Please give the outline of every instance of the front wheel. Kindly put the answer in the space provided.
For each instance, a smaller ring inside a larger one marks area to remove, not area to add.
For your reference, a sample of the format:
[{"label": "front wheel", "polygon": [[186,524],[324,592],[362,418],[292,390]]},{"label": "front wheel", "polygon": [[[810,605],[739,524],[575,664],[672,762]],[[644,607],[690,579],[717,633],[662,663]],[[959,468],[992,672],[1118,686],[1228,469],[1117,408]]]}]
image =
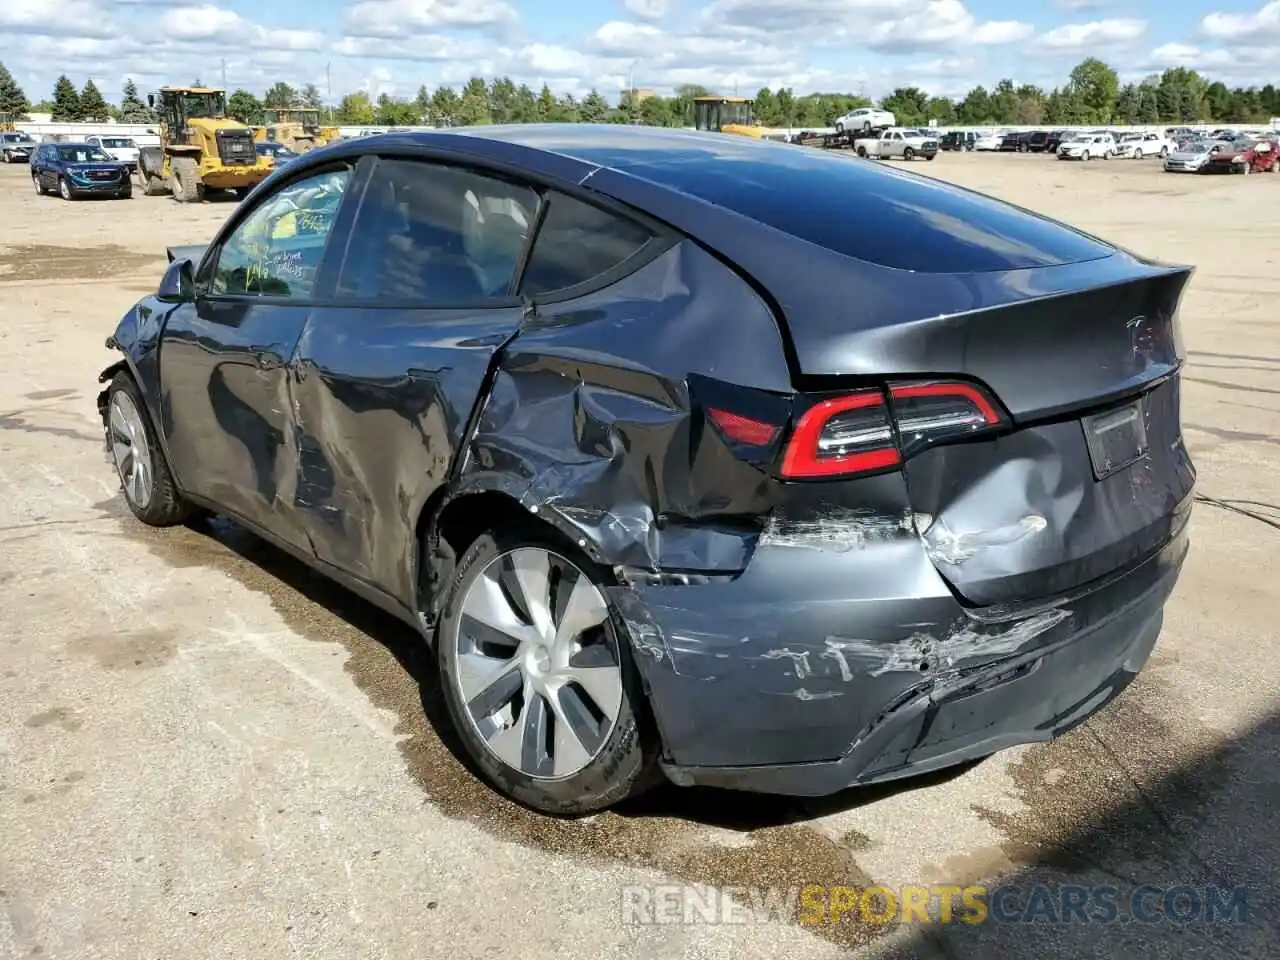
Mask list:
[{"label": "front wheel", "polygon": [[1081,155],[1081,160],[1086,162],[1090,160],[1090,155],[1089,151],[1085,150]]},{"label": "front wheel", "polygon": [[120,371],[113,379],[108,389],[104,426],[111,455],[129,510],[142,522],[152,526],[170,526],[182,523],[192,515],[194,509],[180,494],[163,456],[140,390],[128,372]]},{"label": "front wheel", "polygon": [[40,180],[38,173],[33,172],[31,176],[33,187],[37,195],[43,196],[46,192]]},{"label": "front wheel", "polygon": [[904,161],[909,161],[913,159],[915,155],[914,149],[910,147],[905,147],[902,156]]},{"label": "front wheel", "polygon": [[71,188],[69,183],[65,177],[59,177],[58,186],[58,191],[61,198],[66,201],[72,201],[76,198]]},{"label": "front wheel", "polygon": [[435,636],[442,687],[449,712],[467,752],[489,784],[516,801],[547,814],[580,815],[607,808],[644,789],[653,778],[655,754],[641,735],[642,693],[622,622],[606,596],[607,574],[572,549],[535,530],[493,530],[480,535],[460,559]]},{"label": "front wheel", "polygon": [[1167,146],[1162,146],[1159,154],[1162,160],[1167,156],[1168,152]]},{"label": "front wheel", "polygon": [[1140,148],[1135,150],[1134,155],[1134,159],[1141,160],[1144,156],[1143,151]]}]

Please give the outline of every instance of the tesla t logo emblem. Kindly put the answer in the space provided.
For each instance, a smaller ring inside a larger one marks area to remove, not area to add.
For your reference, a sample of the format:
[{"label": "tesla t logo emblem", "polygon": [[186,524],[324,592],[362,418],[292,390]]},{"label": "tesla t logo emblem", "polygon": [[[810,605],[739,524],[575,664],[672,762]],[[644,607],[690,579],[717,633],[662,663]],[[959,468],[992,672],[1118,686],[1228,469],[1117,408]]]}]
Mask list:
[{"label": "tesla t logo emblem", "polygon": [[1138,358],[1139,354],[1146,354],[1151,346],[1151,340],[1150,331],[1144,327],[1147,321],[1146,315],[1138,315],[1127,321],[1125,325],[1129,333],[1131,345],[1131,354],[1134,359]]}]

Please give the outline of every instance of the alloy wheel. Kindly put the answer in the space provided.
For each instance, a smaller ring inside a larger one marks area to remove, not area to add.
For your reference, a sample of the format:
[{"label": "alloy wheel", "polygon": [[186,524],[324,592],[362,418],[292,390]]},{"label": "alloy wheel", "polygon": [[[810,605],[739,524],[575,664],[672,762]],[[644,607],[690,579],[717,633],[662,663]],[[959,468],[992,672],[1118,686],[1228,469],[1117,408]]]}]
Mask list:
[{"label": "alloy wheel", "polygon": [[541,547],[521,547],[494,558],[471,582],[461,600],[452,668],[453,683],[474,731],[490,753],[508,767],[534,779],[559,780],[573,776],[589,765],[607,743],[623,704],[623,682],[618,644],[604,595],[588,575],[568,559]]},{"label": "alloy wheel", "polygon": [[111,398],[108,421],[109,440],[112,454],[125,494],[136,508],[145,509],[151,499],[154,482],[151,452],[141,414],[133,400],[126,392],[115,392]]},{"label": "alloy wheel", "polygon": [[59,179],[59,192],[62,199],[70,201],[72,198],[72,194],[69,185],[65,179]]}]

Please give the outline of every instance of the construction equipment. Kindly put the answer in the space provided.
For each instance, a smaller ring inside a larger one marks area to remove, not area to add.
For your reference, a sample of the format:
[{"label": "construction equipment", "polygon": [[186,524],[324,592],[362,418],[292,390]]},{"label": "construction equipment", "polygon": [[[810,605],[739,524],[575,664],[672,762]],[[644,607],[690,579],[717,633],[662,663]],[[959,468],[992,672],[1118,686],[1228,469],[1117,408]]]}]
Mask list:
[{"label": "construction equipment", "polygon": [[0,113],[0,132],[16,132],[16,126],[10,114],[6,113]]},{"label": "construction equipment", "polygon": [[709,131],[742,135],[759,139],[768,132],[754,119],[752,99],[743,97],[728,97],[717,95],[693,97],[695,128],[700,131]]},{"label": "construction equipment", "polygon": [[242,196],[273,172],[272,160],[258,155],[250,128],[227,116],[225,90],[199,87],[164,87],[156,94],[148,95],[148,103],[158,112],[161,146],[140,149],[138,171],[145,193],[150,196],[170,192],[178,202],[201,202],[206,189],[231,190]]},{"label": "construction equipment", "polygon": [[303,153],[328,143],[327,131],[320,127],[320,110],[316,108],[291,108],[287,109],[269,109],[264,111],[264,124],[253,128],[255,141],[279,143],[298,153]]}]

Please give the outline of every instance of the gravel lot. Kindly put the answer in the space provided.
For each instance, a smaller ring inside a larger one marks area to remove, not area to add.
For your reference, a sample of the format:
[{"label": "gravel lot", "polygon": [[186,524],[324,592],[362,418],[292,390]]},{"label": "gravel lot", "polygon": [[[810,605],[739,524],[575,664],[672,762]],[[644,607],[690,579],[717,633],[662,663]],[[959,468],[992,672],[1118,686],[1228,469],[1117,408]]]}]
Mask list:
[{"label": "gravel lot", "polygon": [[[1212,503],[1197,506],[1191,554],[1153,661],[1135,685],[1103,714],[1054,744],[1006,752],[955,774],[808,803],[715,792],[661,790],[628,810],[570,823],[540,819],[506,804],[471,778],[436,731],[443,728],[433,677],[415,635],[241,531],[220,522],[202,530],[149,531],[125,516],[94,412],[97,372],[113,358],[102,345],[121,313],[159,279],[165,245],[206,241],[231,208],[224,202],[186,209],[165,198],[69,203],[34,195],[24,166],[0,166],[0,957],[238,958],[617,957],[1036,956],[1272,956],[1277,935],[1273,870],[1280,857],[1280,735],[1276,613],[1280,606],[1280,530]],[[946,155],[914,167],[1069,221],[1139,252],[1199,266],[1182,311],[1189,352],[1183,421],[1204,496],[1280,505],[1280,241],[1280,176],[1165,176],[1151,160],[1065,164],[1040,156]],[[907,925],[624,925],[619,905],[625,883],[748,885],[967,883],[1000,876],[1006,882],[1247,886],[1248,923]],[[1280,507],[1250,508],[1279,520]]]}]

